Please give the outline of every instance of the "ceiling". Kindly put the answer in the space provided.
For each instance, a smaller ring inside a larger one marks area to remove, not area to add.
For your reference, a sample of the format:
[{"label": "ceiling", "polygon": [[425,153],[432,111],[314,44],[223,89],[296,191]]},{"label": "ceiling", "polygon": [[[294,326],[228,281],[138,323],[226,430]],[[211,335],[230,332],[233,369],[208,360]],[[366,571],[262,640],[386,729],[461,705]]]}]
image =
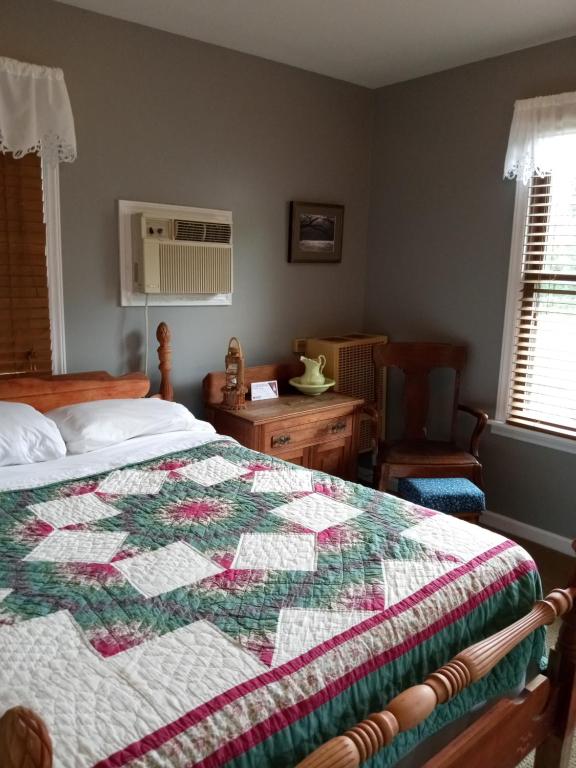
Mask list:
[{"label": "ceiling", "polygon": [[504,53],[576,35],[576,0],[56,0],[67,4],[185,36],[373,88],[439,71]]}]

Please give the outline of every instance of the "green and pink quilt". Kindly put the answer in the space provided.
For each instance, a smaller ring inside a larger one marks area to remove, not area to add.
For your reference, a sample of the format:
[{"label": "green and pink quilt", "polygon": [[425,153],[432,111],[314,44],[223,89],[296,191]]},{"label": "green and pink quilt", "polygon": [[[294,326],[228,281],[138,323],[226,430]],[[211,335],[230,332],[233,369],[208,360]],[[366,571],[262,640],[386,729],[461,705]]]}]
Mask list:
[{"label": "green and pink quilt", "polygon": [[[492,533],[367,488],[254,453],[227,439],[95,475],[0,494],[0,713],[19,703],[42,715],[53,737],[56,767],[145,768],[293,766],[325,740],[340,733],[451,658],[452,654],[520,617],[541,594],[534,562],[514,543]],[[480,702],[519,685],[528,664],[541,656],[542,636],[536,633],[515,650],[486,678],[449,704],[440,707],[423,727],[400,737],[376,764],[390,767],[416,743]]]}]

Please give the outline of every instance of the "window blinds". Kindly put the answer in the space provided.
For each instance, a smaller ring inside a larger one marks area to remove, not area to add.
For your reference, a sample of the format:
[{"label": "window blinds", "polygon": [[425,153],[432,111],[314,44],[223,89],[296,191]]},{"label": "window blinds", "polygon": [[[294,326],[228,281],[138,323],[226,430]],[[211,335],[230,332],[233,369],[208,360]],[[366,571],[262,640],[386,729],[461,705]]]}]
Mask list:
[{"label": "window blinds", "polygon": [[46,244],[40,158],[36,155],[30,154],[18,159],[6,154],[0,154],[0,374],[34,371],[50,373],[52,368],[46,258],[45,250]]},{"label": "window blinds", "polygon": [[507,412],[507,423],[576,439],[576,174],[555,172],[542,178],[531,177],[523,243],[521,279],[515,325],[514,354]]}]

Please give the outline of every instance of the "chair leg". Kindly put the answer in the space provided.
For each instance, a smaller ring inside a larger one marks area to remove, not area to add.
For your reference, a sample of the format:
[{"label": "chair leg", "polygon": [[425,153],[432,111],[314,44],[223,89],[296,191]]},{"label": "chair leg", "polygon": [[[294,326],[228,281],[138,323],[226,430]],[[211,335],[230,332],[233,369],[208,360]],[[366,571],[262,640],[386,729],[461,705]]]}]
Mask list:
[{"label": "chair leg", "polygon": [[381,480],[383,471],[383,467],[381,463],[377,462],[374,467],[373,478],[373,487],[380,490],[381,484]]},{"label": "chair leg", "polygon": [[389,479],[389,465],[382,463],[377,466],[375,487],[380,491],[386,492],[387,490]]},{"label": "chair leg", "polygon": [[474,467],[473,477],[473,481],[479,488],[483,489],[483,476],[482,465]]},{"label": "chair leg", "polygon": [[464,521],[468,522],[472,524],[478,524],[480,519],[480,513],[474,512],[457,513],[459,512],[452,514],[452,516]]}]

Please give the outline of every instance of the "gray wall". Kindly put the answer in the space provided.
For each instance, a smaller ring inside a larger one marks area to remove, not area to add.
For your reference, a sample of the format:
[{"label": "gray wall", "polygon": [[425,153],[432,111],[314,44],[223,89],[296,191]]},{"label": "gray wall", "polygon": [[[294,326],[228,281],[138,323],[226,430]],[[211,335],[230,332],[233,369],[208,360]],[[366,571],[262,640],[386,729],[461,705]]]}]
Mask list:
[{"label": "gray wall", "polygon": [[[393,340],[441,340],[466,342],[470,348],[470,361],[464,385],[464,400],[487,408],[493,416],[496,400],[514,200],[514,183],[501,178],[514,100],[576,89],[576,37],[385,88],[377,92],[377,122],[375,131],[367,290],[366,327],[386,328]],[[489,509],[567,536],[574,536],[576,456],[488,434],[482,449]]]},{"label": "gray wall", "polygon": [[[387,330],[394,339],[442,339],[467,341],[472,352],[465,388],[466,398],[493,411],[495,403],[515,185],[500,180],[513,100],[576,88],[576,40],[572,39],[393,86],[375,92],[249,56],[43,0],[0,0],[0,54],[64,68],[75,116],[79,149],[78,161],[61,169],[61,189],[66,326],[69,370],[103,368],[118,373],[138,365],[142,352],[143,311],[119,307],[116,200],[127,199],[232,209],[235,229],[235,295],[231,308],[151,308],[151,327],[164,318],[174,331],[174,376],[178,398],[197,407],[200,380],[208,370],[221,368],[228,336],[238,334],[251,364],[289,357],[291,337],[356,329]],[[572,535],[574,456],[488,435],[483,452],[490,509],[566,535]],[[286,262],[288,202],[291,198],[345,203],[344,260],[341,265],[291,265]],[[371,167],[372,185],[368,270],[366,256]]]},{"label": "gray wall", "polygon": [[[151,308],[151,331],[162,318],[171,325],[174,337],[174,378],[179,399],[197,405],[200,380],[208,370],[221,369],[229,336],[238,334],[250,365],[290,357],[292,337],[360,329],[363,318],[369,185],[369,154],[374,98],[369,90],[278,64],[43,0],[0,0],[0,55],[63,68],[75,117],[79,154],[75,164],[60,166],[67,354],[69,370],[104,369],[121,373],[139,361],[143,311],[119,307],[117,199],[127,199],[233,210],[235,255],[233,307],[225,308]],[[345,203],[343,263],[336,265],[291,265],[287,263],[287,203],[292,199]]]}]

